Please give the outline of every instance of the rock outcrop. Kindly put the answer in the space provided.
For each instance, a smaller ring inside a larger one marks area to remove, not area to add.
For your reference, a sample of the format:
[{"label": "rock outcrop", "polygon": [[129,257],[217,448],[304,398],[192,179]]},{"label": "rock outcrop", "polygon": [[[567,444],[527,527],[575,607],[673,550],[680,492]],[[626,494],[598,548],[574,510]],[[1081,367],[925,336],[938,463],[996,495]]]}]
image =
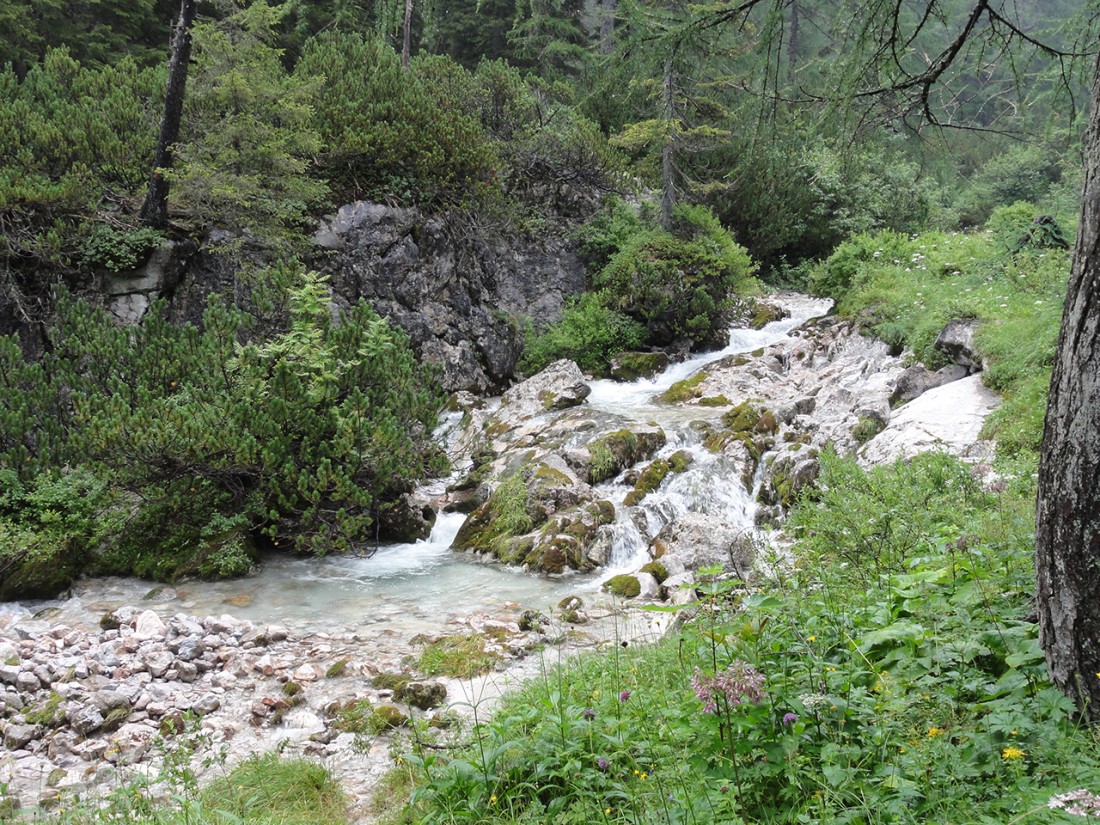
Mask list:
[{"label": "rock outcrop", "polygon": [[521,319],[530,319],[538,326],[558,319],[566,296],[583,290],[588,276],[570,241],[551,232],[537,240],[495,235],[492,239],[442,217],[428,217],[417,210],[396,208],[374,203],[358,202],[347,205],[325,220],[313,238],[320,253],[313,266],[329,274],[335,293],[350,303],[362,297],[408,334],[414,347],[423,358],[441,365],[444,388],[480,392],[503,389],[511,378],[523,344]]}]

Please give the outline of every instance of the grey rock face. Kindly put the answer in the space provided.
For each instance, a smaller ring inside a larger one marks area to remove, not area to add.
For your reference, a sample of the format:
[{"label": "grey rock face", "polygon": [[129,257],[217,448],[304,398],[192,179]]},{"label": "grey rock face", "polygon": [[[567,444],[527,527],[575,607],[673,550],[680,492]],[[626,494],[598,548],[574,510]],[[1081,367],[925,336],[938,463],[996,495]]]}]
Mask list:
[{"label": "grey rock face", "polygon": [[335,292],[350,304],[362,297],[407,333],[420,356],[441,365],[445,389],[482,391],[504,388],[511,376],[523,345],[517,318],[529,317],[539,326],[558,319],[566,296],[583,290],[587,275],[570,241],[553,235],[537,240],[481,236],[438,217],[427,217],[418,211],[358,201],[344,206],[324,222],[313,238],[318,248],[328,253],[314,264],[330,275]]},{"label": "grey rock face", "polygon": [[952,320],[943,328],[934,344],[935,348],[946,355],[954,363],[965,367],[972,373],[983,369],[982,359],[974,344],[974,337],[978,324],[974,319]]}]

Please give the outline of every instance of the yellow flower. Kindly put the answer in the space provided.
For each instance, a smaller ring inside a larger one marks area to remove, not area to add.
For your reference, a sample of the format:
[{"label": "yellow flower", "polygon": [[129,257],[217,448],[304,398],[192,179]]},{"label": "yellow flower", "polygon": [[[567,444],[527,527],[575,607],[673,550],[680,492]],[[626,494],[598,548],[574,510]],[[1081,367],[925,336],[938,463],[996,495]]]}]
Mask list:
[{"label": "yellow flower", "polygon": [[1025,751],[1015,746],[1009,746],[1004,748],[1001,755],[1004,760],[1014,761],[1022,759],[1025,755]]},{"label": "yellow flower", "polygon": [[928,729],[927,738],[933,738],[941,735],[944,733],[943,729],[933,726]]},{"label": "yellow flower", "polygon": [[642,771],[639,775],[640,779],[644,781],[647,777],[647,773]]},{"label": "yellow flower", "polygon": [[490,797],[490,804],[496,804],[497,800],[497,796],[495,794]]},{"label": "yellow flower", "polygon": [[815,636],[817,635],[811,635],[807,637],[807,641],[810,642],[815,642],[817,637]]},{"label": "yellow flower", "polygon": [[610,815],[611,811],[611,808],[609,807],[607,808],[605,808],[605,815]]}]

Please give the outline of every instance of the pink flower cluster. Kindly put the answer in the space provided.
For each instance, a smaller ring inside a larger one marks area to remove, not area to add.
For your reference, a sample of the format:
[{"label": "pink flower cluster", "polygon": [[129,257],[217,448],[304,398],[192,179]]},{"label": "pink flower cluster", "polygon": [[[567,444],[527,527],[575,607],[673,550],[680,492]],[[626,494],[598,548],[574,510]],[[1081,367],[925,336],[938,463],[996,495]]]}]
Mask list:
[{"label": "pink flower cluster", "polygon": [[703,703],[703,712],[712,714],[717,712],[717,696],[722,695],[730,707],[738,705],[745,700],[755,704],[761,702],[765,696],[764,686],[765,676],[751,665],[741,660],[735,660],[726,670],[712,675],[703,674],[697,667],[691,681],[692,687],[696,695]]},{"label": "pink flower cluster", "polygon": [[1073,791],[1053,796],[1048,802],[1048,808],[1063,810],[1068,814],[1079,816],[1100,818],[1100,796],[1085,789]]}]

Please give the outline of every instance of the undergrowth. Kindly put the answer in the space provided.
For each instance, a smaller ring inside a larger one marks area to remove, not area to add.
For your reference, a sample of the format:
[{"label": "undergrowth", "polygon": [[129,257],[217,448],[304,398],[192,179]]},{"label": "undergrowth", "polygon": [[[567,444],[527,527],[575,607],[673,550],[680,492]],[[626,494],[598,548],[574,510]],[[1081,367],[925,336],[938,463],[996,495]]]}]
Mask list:
[{"label": "undergrowth", "polygon": [[[703,579],[694,620],[653,646],[614,647],[555,670],[508,698],[458,753],[414,749],[402,762],[402,782],[416,782],[411,805],[393,821],[433,823],[959,823],[1070,822],[1045,804],[1052,796],[1081,788],[1100,789],[1100,740],[1073,722],[1073,704],[1049,683],[1032,616],[1031,477],[1027,472],[981,489],[965,466],[939,456],[886,468],[864,478],[851,459],[826,458],[823,484],[845,484],[846,509],[805,500],[796,514],[801,535],[794,565],[779,566],[751,592],[738,582]],[[854,531],[848,515],[911,508],[924,501],[933,517],[900,530],[881,530],[868,554],[868,534]]]}]

